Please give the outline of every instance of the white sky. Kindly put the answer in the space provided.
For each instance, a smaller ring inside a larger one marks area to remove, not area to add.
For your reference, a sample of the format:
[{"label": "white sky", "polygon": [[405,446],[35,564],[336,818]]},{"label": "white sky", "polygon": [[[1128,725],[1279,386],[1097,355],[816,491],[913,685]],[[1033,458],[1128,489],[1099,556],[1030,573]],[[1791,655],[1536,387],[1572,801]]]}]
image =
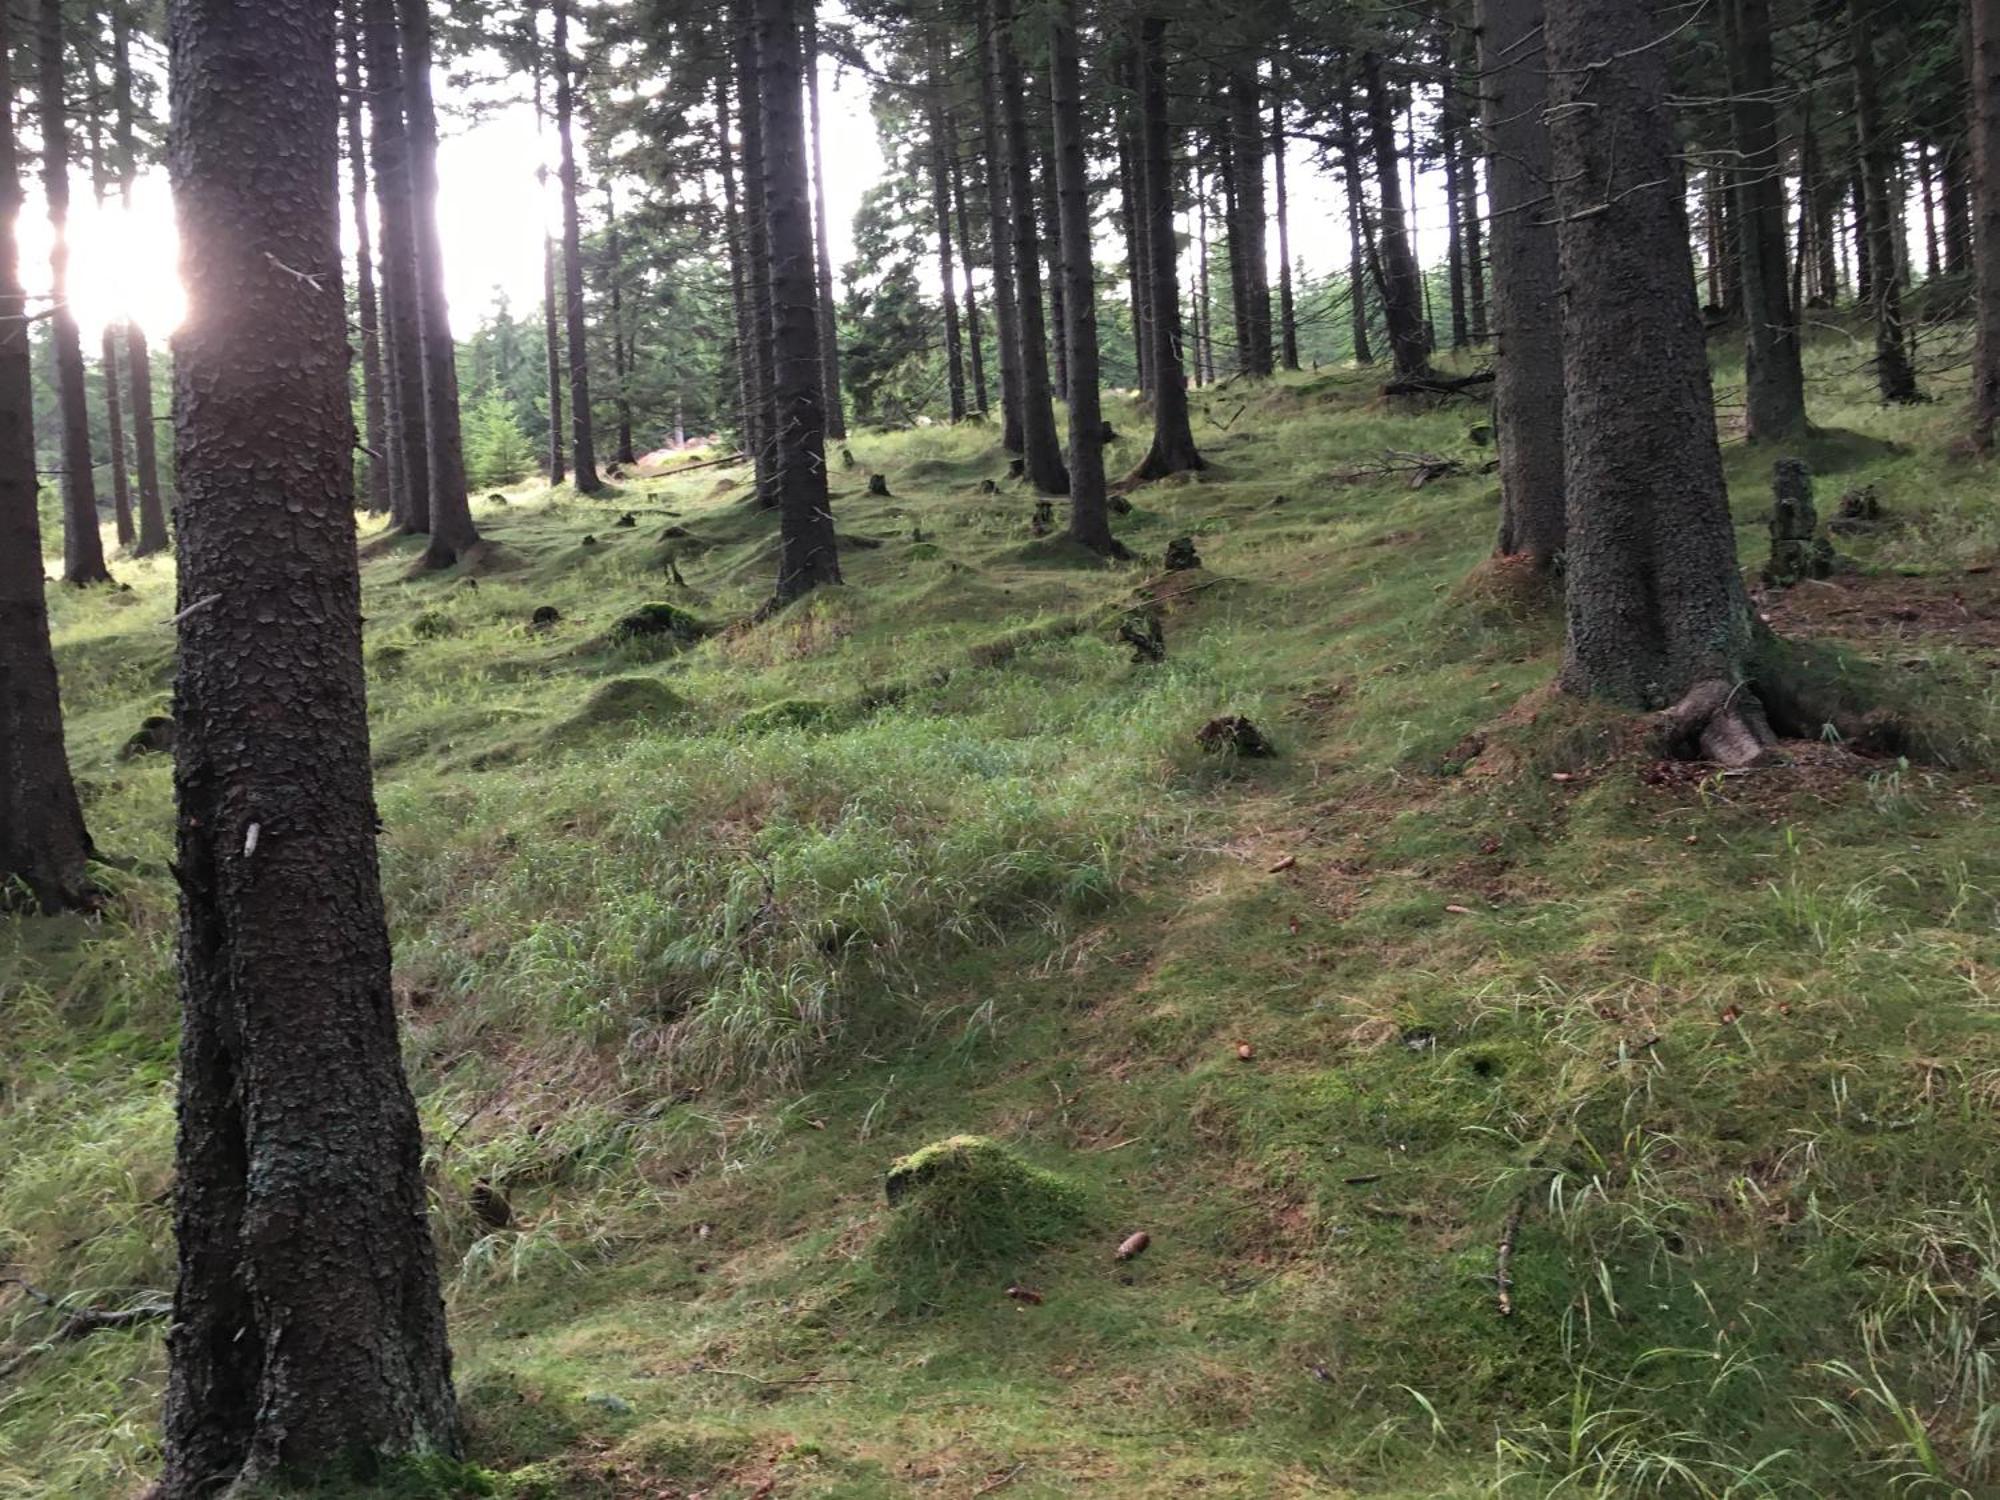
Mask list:
[{"label": "white sky", "polygon": [[[522,103],[488,111],[475,125],[446,118],[440,150],[440,216],[453,327],[462,336],[473,332],[499,289],[518,312],[539,304],[543,213],[535,171],[554,142],[537,134],[532,107]],[[140,177],[129,224],[114,202],[101,212],[91,201],[85,173],[74,173],[71,227],[73,296],[89,349],[104,322],[125,313],[137,319],[157,343],[177,323],[182,309],[170,202],[163,171]],[[852,257],[852,220],[864,194],[883,172],[883,160],[868,107],[868,80],[821,62],[828,206],[835,270]],[[1317,271],[1345,264],[1349,240],[1338,182],[1311,169],[1307,148],[1294,142],[1288,155],[1292,256]],[[29,193],[20,228],[23,277],[31,293],[46,289],[47,222],[29,170]],[[1416,223],[1421,258],[1427,263],[1441,257],[1445,211],[1440,184],[1425,180],[1419,193]],[[448,109],[453,100],[440,74],[436,95]],[[1275,274],[1276,234],[1269,235]]]}]

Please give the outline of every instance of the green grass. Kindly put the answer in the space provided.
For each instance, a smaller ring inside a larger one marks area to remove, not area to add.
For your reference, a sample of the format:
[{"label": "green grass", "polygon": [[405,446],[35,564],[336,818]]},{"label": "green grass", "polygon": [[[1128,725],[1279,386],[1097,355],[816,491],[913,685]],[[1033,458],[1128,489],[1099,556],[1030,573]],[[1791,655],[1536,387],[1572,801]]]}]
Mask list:
[{"label": "green grass", "polygon": [[[1991,836],[1994,651],[1946,632],[1855,639],[1954,725],[1957,769],[1806,753],[1797,767],[1735,776],[1656,775],[1614,716],[1548,699],[1560,621],[1463,583],[1491,545],[1494,481],[1345,477],[1393,448],[1480,460],[1473,407],[1391,410],[1351,371],[1196,396],[1208,475],[1139,489],[1119,529],[1143,560],[1100,570],[1029,537],[1031,505],[979,428],[857,435],[834,504],[849,585],[751,625],[774,569],[773,534],[734,470],[630,485],[603,504],[527,489],[475,510],[501,551],[476,580],[410,574],[414,543],[369,541],[364,593],[387,891],[475,1474],[430,1470],[327,1493],[549,1495],[972,1495],[1769,1496],[1982,1495],[2000,1484],[2000,1239],[1988,1187],[2000,1133],[2000,847]],[[121,563],[133,593],[53,596],[73,753],[115,898],[105,916],[0,927],[0,1046],[16,1062],[0,1100],[0,1263],[97,1306],[169,1284],[173,1037],[169,765],[116,752],[170,696],[169,566]],[[1813,349],[1821,506],[1870,481],[1904,525],[1846,545],[1868,567],[1943,591],[2000,545],[1990,473],[1949,451],[1960,395],[1911,411],[1874,407],[1843,337]],[[50,1346],[0,1389],[0,1496],[120,1495],[154,1468],[162,1351],[157,1327]],[[892,1162],[957,1134],[987,1136],[1052,1196],[1024,1218],[981,1199],[923,1219],[883,1201]],[[1769,456],[1728,447],[1744,563],[1760,563]],[[1228,712],[1250,715],[1278,746],[1271,762],[1206,756],[1194,731]],[[1163,613],[1168,661],[1133,666],[1116,625],[1146,604]],[[663,602],[718,630],[624,639],[618,621]],[[1168,539],[1194,534],[1207,565],[1185,593],[1155,572]],[[46,1312],[0,1302],[0,1343],[20,1349],[52,1331]],[[480,1178],[507,1194],[516,1227],[491,1232],[466,1204]],[[1496,1308],[1496,1246],[1513,1220],[1512,1316]],[[1137,461],[1141,415],[1120,408],[1114,473]]]}]

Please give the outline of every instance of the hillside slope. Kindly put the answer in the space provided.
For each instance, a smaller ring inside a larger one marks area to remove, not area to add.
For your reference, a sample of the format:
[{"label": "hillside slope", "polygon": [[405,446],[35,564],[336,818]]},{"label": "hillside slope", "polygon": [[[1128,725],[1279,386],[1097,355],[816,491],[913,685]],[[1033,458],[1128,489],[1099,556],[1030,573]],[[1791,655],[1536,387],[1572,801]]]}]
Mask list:
[{"label": "hillside slope", "polygon": [[[834,486],[849,586],[755,625],[773,546],[734,469],[631,485],[601,504],[525,489],[478,509],[500,552],[472,579],[409,576],[410,544],[363,543],[384,858],[410,1063],[425,1122],[473,1468],[329,1491],[570,1497],[1220,1495],[1974,1495],[2000,1485],[2000,1228],[1987,1187],[2000,1138],[2000,861],[1990,749],[2000,718],[2000,517],[1989,472],[1945,453],[1957,408],[1875,409],[1844,343],[1814,353],[1820,503],[1872,482],[1892,524],[1843,543],[1864,569],[1767,603],[1774,620],[1883,662],[1953,734],[1953,767],[1798,745],[1789,766],[1727,776],[1654,759],[1620,719],[1550,697],[1560,619],[1486,569],[1496,499],[1470,405],[1388,410],[1348,371],[1199,395],[1197,434],[1215,469],[1136,491],[1120,531],[1150,562],[1099,570],[1029,532],[1032,507],[980,430],[858,436]],[[169,1285],[173,1040],[170,766],[120,747],[170,696],[169,570],[124,562],[132,593],[54,596],[72,747],[115,898],[105,917],[0,926],[0,1048],[16,1061],[0,1101],[0,1265],[35,1286],[105,1307]],[[158,1325],[48,1344],[0,1382],[0,1497],[132,1495],[151,1469],[162,1354]],[[1769,456],[1728,450],[1743,560],[1761,561]],[[898,1157],[964,1132],[1008,1148],[965,1152],[889,1208],[883,1178]],[[1196,730],[1240,712],[1270,736],[1274,759],[1205,754]],[[46,1308],[0,1290],[0,1360],[56,1331]],[[1132,610],[1160,616],[1167,660],[1135,665],[1116,631]],[[1163,576],[1166,542],[1187,535],[1206,566]],[[1461,471],[1413,485],[1408,454],[1456,458]]]}]

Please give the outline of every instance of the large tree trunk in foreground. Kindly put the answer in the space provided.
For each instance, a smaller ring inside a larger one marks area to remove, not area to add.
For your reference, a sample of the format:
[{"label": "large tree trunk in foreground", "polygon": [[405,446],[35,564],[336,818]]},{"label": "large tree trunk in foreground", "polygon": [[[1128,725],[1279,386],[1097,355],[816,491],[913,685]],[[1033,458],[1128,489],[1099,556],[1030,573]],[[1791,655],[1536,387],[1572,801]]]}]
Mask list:
[{"label": "large tree trunk in foreground", "polygon": [[1378,56],[1368,52],[1361,59],[1365,101],[1379,195],[1378,235],[1384,315],[1392,348],[1394,375],[1399,379],[1418,378],[1428,371],[1432,342],[1424,311],[1424,285],[1408,232],[1393,115]]},{"label": "large tree trunk in foreground", "polygon": [[1769,0],[1724,0],[1723,24],[1730,85],[1738,239],[1746,333],[1747,435],[1752,442],[1782,442],[1804,431],[1806,418],[1798,327],[1787,284],[1786,223],[1783,150],[1778,132]]},{"label": "large tree trunk in foreground", "polygon": [[1982,453],[1990,451],[2000,419],[2000,0],[1971,0],[1972,115],[1970,136],[1973,165],[1972,199],[1976,205],[1974,246],[1976,347],[1973,386],[1975,447]]},{"label": "large tree trunk in foreground", "polygon": [[403,65],[395,0],[363,0],[363,36],[370,96],[372,154],[379,219],[380,319],[383,329],[388,447],[393,448],[391,513],[400,531],[423,534],[430,528],[430,468],[423,400],[424,357],[409,149],[405,125]]},{"label": "large tree trunk in foreground", "polygon": [[1101,555],[1121,555],[1124,551],[1110,530],[1103,454],[1093,246],[1075,0],[1060,0],[1050,24],[1051,97],[1062,270],[1068,326],[1069,414],[1070,538]]},{"label": "large tree trunk in foreground", "polygon": [[802,19],[804,60],[810,120],[817,285],[819,300],[823,398],[825,409],[827,438],[838,441],[847,437],[841,388],[828,213],[826,207],[816,19],[809,11]]},{"label": "large tree trunk in foreground", "polygon": [[995,167],[1006,175],[1010,209],[1020,400],[1025,476],[1038,492],[1065,494],[1069,484],[1051,402],[1049,355],[1043,305],[1033,179],[1021,67],[1014,45],[1012,0],[987,0],[988,59],[1000,112],[1003,158]]},{"label": "large tree trunk in foreground", "polygon": [[170,157],[188,312],[176,336],[175,431],[181,497],[176,771],[182,1025],[176,1196],[179,1277],[170,1332],[162,1500],[201,1500],[287,1477],[401,1454],[457,1452],[457,1424],[435,1254],[428,1230],[419,1125],[398,1050],[369,765],[353,513],[352,424],[339,242],[334,7],[302,0],[172,0]]},{"label": "large tree trunk in foreground", "polygon": [[[1020,341],[1013,256],[1011,247],[1012,221],[993,73],[984,46],[977,70],[980,86],[981,140],[984,152],[983,174],[986,190],[996,340],[999,360],[1002,403],[1002,448],[1017,455],[1024,452]],[[991,29],[991,18],[982,10],[979,21],[982,29]]]},{"label": "large tree trunk in foreground", "polygon": [[0,910],[18,883],[43,912],[89,907],[95,897],[86,870],[92,849],[65,754],[57,672],[50,644],[38,512],[29,321],[20,277],[16,230],[22,199],[15,140],[9,15],[0,9]]},{"label": "large tree trunk in foreground", "polygon": [[574,145],[572,61],[568,43],[568,0],[554,0],[553,56],[556,69],[556,119],[558,139],[571,431],[571,464],[573,483],[581,494],[595,494],[603,488],[595,461],[578,195],[579,186]]},{"label": "large tree trunk in foreground", "polygon": [[1899,217],[1895,195],[1895,162],[1900,145],[1883,121],[1872,36],[1874,9],[1871,0],[1848,0],[1848,43],[1855,95],[1855,123],[1860,145],[1858,165],[1863,239],[1867,249],[1868,291],[1875,327],[1875,368],[1879,393],[1884,402],[1903,403],[1919,400],[1914,370],[1911,366],[1902,315],[1896,251]]},{"label": "large tree trunk in foreground", "polygon": [[357,315],[363,379],[364,445],[368,449],[366,509],[379,514],[390,509],[390,475],[384,452],[386,414],[368,196],[368,173],[363,124],[363,78],[360,33],[359,0],[350,0],[344,10],[344,43],[345,81],[344,120],[351,189],[350,203],[357,236],[355,262]]},{"label": "large tree trunk in foreground", "polygon": [[84,365],[78,324],[68,299],[69,134],[64,95],[64,38],[61,0],[40,0],[38,11],[37,56],[44,193],[51,230],[50,272],[51,328],[60,423],[65,554],[63,580],[81,585],[111,581],[104,557],[93,470]]},{"label": "large tree trunk in foreground", "polygon": [[800,40],[793,0],[755,0],[756,48],[760,88],[764,218],[769,241],[772,318],[770,329],[776,414],[774,482],[778,502],[781,543],[775,601],[794,600],[818,585],[841,583],[825,463],[817,287],[802,92]]},{"label": "large tree trunk in foreground", "polygon": [[[129,404],[135,473],[138,528],[132,555],[142,557],[165,550],[169,543],[158,468],[154,422],[150,354],[146,332],[136,320],[127,319],[124,326],[125,356],[130,396]],[[130,44],[131,11],[124,3],[113,3],[113,88],[120,169],[120,200],[129,219],[137,165]]]},{"label": "large tree trunk in foreground", "polygon": [[1140,191],[1146,223],[1142,237],[1149,262],[1151,349],[1155,376],[1153,441],[1147,454],[1132,474],[1135,479],[1150,480],[1207,466],[1192,438],[1184,367],[1175,233],[1165,41],[1167,21],[1149,16],[1139,21],[1141,136]]},{"label": "large tree trunk in foreground", "polygon": [[428,0],[400,0],[412,220],[421,326],[422,386],[427,447],[430,538],[421,562],[428,568],[444,568],[461,561],[480,541],[470,513],[463,449],[455,342],[450,328],[438,218],[437,131],[431,84],[431,25]]},{"label": "large tree trunk in foreground", "polygon": [[1490,233],[1497,349],[1494,412],[1503,506],[1496,551],[1504,555],[1526,554],[1538,569],[1548,570],[1565,545],[1564,379],[1557,232],[1546,205],[1549,177],[1549,140],[1543,114],[1548,82],[1541,49],[1534,44],[1543,24],[1543,0],[1480,0],[1478,12],[1483,131],[1493,215]]},{"label": "large tree trunk in foreground", "polygon": [[1703,322],[1687,267],[1688,232],[1666,99],[1668,52],[1657,44],[1665,24],[1649,0],[1549,0],[1545,27],[1555,213],[1560,226],[1566,390],[1568,626],[1563,686],[1639,709],[1662,709],[1701,693],[1720,735],[1734,722],[1762,717],[1748,688],[1735,692],[1750,661],[1754,623],[1738,570],[1716,430]]}]

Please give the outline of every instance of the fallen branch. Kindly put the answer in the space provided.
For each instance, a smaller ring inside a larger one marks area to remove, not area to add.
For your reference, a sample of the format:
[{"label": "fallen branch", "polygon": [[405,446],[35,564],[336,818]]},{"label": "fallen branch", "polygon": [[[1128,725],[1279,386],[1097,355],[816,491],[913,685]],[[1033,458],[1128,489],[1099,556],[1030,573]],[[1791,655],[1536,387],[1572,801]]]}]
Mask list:
[{"label": "fallen branch", "polygon": [[973,1491],[973,1496],[981,1496],[992,1493],[1007,1485],[1022,1472],[1026,1465],[1024,1460],[997,1478]]},{"label": "fallen branch", "polygon": [[1489,369],[1477,371],[1462,377],[1422,376],[1389,382],[1383,389],[1383,393],[1390,396],[1428,394],[1446,396],[1463,394],[1472,389],[1493,382],[1497,373]]},{"label": "fallen branch", "polygon": [[723,457],[661,470],[652,475],[641,475],[642,478],[670,478],[676,475],[719,466],[731,465],[748,461],[749,455],[740,452]]},{"label": "fallen branch", "polygon": [[694,1369],[690,1373],[727,1376],[744,1379],[763,1386],[770,1387],[840,1383],[854,1383],[857,1377],[836,1377],[814,1374],[797,1377],[784,1377],[768,1378],[751,1372],[722,1367],[705,1366]]},{"label": "fallen branch", "polygon": [[1511,1270],[1517,1236],[1527,1207],[1528,1196],[1525,1191],[1515,1201],[1506,1219],[1498,1244],[1496,1256],[1496,1300],[1499,1313],[1504,1317],[1511,1316],[1514,1310],[1512,1297],[1513,1281]]},{"label": "fallen branch", "polygon": [[65,1314],[63,1322],[49,1338],[27,1347],[0,1365],[0,1380],[10,1376],[35,1356],[57,1343],[75,1341],[101,1330],[127,1328],[169,1316],[173,1307],[163,1294],[150,1294],[155,1299],[123,1309],[69,1309],[64,1301],[40,1290],[21,1278],[0,1278],[0,1284],[18,1287],[28,1298],[51,1310]]}]

